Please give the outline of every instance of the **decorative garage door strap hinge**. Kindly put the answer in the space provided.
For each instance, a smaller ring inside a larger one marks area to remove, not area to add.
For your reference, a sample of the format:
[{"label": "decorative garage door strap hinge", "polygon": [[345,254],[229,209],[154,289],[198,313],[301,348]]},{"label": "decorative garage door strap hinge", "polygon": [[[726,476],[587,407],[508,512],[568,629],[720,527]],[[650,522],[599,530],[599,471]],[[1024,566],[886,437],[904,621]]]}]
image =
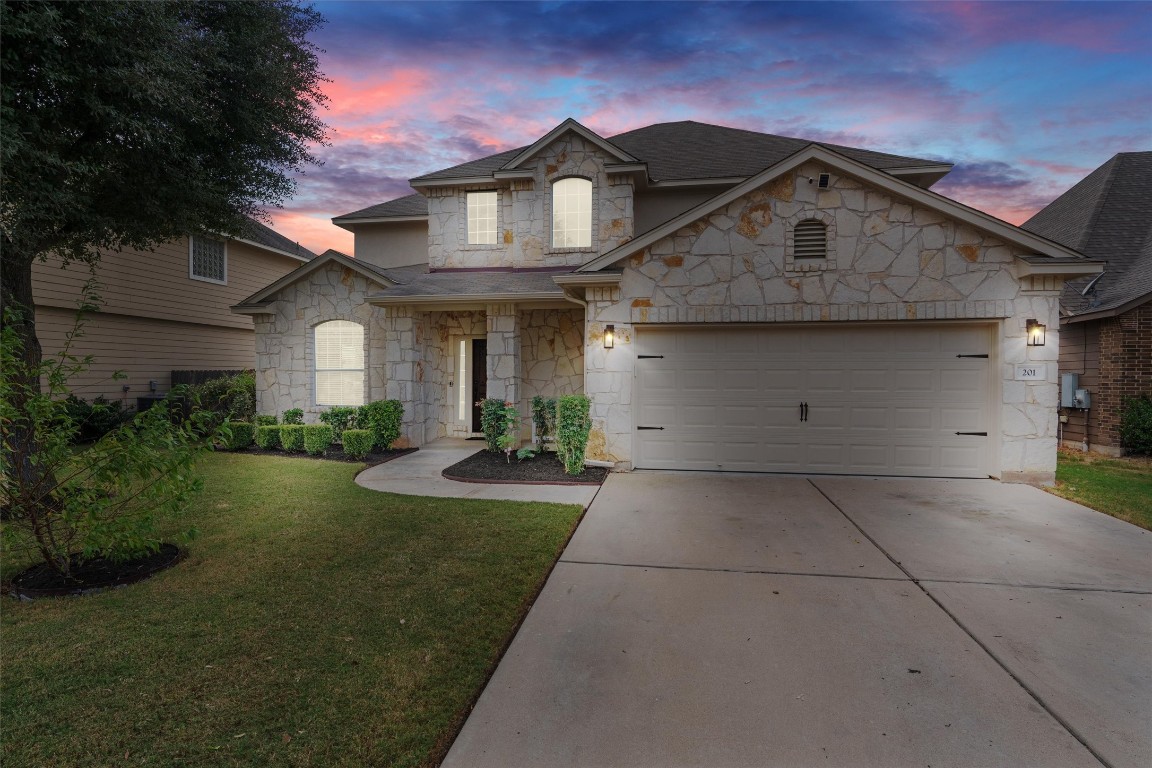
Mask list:
[{"label": "decorative garage door strap hinge", "polygon": [[664,355],[641,355],[637,355],[637,359],[663,359]]},{"label": "decorative garage door strap hinge", "polygon": [[954,433],[957,435],[982,436],[988,436],[988,432],[964,432],[958,431]]},{"label": "decorative garage door strap hinge", "polygon": [[661,426],[659,427],[651,426],[637,426],[637,430],[663,430],[666,428]]},{"label": "decorative garage door strap hinge", "polygon": [[960,358],[977,358],[986,359],[990,357],[986,352],[985,354],[959,354],[955,357]]}]

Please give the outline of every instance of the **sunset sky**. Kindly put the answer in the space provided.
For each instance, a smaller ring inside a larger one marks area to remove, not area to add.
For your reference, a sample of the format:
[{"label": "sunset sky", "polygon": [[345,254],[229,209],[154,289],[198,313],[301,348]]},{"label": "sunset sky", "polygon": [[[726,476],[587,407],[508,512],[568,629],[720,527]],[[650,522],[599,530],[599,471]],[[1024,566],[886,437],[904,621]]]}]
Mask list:
[{"label": "sunset sky", "polygon": [[300,178],[296,196],[271,214],[276,229],[317,253],[329,247],[352,253],[352,234],[330,224],[329,218],[410,193],[407,178],[530,143],[570,116],[605,137],[659,121],[693,120],[953,162],[957,166],[934,190],[1018,224],[1118,151],[1152,150],[1152,3],[1038,2],[895,3],[649,2],[534,3],[320,2],[314,5],[329,21],[315,37],[328,83],[331,146],[318,150],[325,164]]}]

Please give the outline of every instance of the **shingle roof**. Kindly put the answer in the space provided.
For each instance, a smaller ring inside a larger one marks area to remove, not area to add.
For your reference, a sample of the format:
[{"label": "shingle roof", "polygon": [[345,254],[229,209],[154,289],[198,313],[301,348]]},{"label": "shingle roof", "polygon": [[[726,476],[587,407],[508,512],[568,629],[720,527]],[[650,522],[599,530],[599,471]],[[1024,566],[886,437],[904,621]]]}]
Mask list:
[{"label": "shingle roof", "polygon": [[[752,176],[814,142],[808,140],[781,136],[691,121],[656,124],[610,137],[608,141],[647,164],[649,177],[655,181],[693,180]],[[413,182],[490,176],[528,147],[520,147],[413,178]],[[909,157],[825,143],[815,142],[879,170],[945,165],[941,161]],[[427,201],[417,193],[336,217],[335,221],[366,218],[380,218],[427,215]]]},{"label": "shingle roof", "polygon": [[317,255],[297,243],[278,233],[272,229],[253,219],[249,219],[247,227],[239,234],[240,238],[278,250],[286,252],[307,260],[314,259]]},{"label": "shingle roof", "polygon": [[334,221],[349,219],[383,218],[421,216],[427,216],[427,201],[425,197],[417,192],[406,196],[372,206],[337,217]]},{"label": "shingle roof", "polygon": [[1076,314],[1114,309],[1152,292],[1152,151],[1117,154],[1023,224],[1022,228],[1078,250],[1088,258],[1107,262],[1106,269],[1087,296],[1080,295],[1089,281],[1085,279],[1067,283],[1060,303],[1065,312]]},{"label": "shingle roof", "polygon": [[[807,140],[689,121],[656,124],[609,137],[608,141],[647,164],[649,176],[656,181],[741,177],[751,176],[814,142]],[[526,148],[522,147],[417,177],[413,182],[490,175]],[[933,165],[941,165],[940,161],[914,158],[824,143],[823,145],[880,170]]]},{"label": "shingle roof", "polygon": [[393,298],[423,296],[437,296],[452,297],[486,295],[525,294],[546,294],[559,298],[563,298],[563,291],[552,279],[559,271],[498,271],[422,272],[412,268],[383,270],[397,284],[368,298]]}]

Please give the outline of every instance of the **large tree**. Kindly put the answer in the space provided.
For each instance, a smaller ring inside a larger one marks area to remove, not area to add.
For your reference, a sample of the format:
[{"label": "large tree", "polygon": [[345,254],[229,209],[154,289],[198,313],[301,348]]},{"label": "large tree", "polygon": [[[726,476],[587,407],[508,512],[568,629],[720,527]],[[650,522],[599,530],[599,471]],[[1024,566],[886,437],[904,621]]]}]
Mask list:
[{"label": "large tree", "polygon": [[[2,288],[4,305],[32,306],[31,264],[49,254],[92,263],[100,258],[98,249],[147,248],[197,231],[241,232],[247,217],[284,200],[295,190],[291,173],[315,161],[311,147],[325,140],[325,127],[316,110],[325,102],[316,49],[306,37],[323,22],[318,13],[288,0],[130,2],[4,2],[0,9],[0,224],[3,252]],[[38,355],[31,313],[26,314],[28,354]]]},{"label": "large tree", "polygon": [[[0,8],[0,167],[0,299],[20,341],[26,370],[36,371],[42,355],[35,331],[31,275],[32,263],[51,254],[66,261],[98,262],[100,249],[147,248],[197,231],[241,233],[247,218],[280,203],[294,191],[293,173],[316,161],[311,148],[326,141],[326,129],[317,112],[325,101],[317,53],[306,37],[323,22],[318,13],[289,0],[177,0],[154,2],[4,2]],[[7,434],[4,441],[32,439],[36,436]]]}]

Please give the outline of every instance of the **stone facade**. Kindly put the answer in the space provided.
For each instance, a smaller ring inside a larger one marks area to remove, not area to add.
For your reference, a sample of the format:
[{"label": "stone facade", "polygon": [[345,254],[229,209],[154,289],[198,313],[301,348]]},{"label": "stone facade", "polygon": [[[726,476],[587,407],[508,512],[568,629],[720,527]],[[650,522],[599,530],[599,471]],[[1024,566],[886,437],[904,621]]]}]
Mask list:
[{"label": "stone facade", "polygon": [[524,417],[522,432],[527,440],[531,435],[531,401],[534,396],[551,397],[583,393],[584,320],[582,311],[575,308],[571,310],[533,310],[521,312],[522,341],[521,363],[523,372],[521,409]]},{"label": "stone facade", "polygon": [[[1025,253],[979,231],[812,162],[767,184],[655,243],[617,265],[625,268],[619,287],[589,289],[586,391],[592,398],[596,457],[628,468],[631,461],[633,355],[626,350],[635,323],[783,323],[871,321],[984,320],[999,327],[1002,402],[999,474],[1006,479],[1049,481],[1055,468],[1059,280],[1019,279],[1014,258]],[[826,223],[829,259],[790,259],[790,229],[806,218]],[[1047,346],[1026,347],[1024,325],[1028,317],[1048,325]],[[1044,381],[1014,381],[1016,363],[1048,362]],[[606,323],[616,326],[617,349],[605,351],[599,341]],[[830,172],[830,189],[820,189],[808,180]]]},{"label": "stone facade", "polygon": [[259,413],[281,414],[290,408],[304,408],[306,421],[312,423],[323,408],[315,405],[313,354],[315,325],[332,320],[344,320],[358,323],[365,328],[365,402],[385,397],[385,312],[364,302],[368,294],[381,290],[382,286],[351,270],[333,263],[311,274],[308,279],[285,287],[268,306],[268,313],[255,315],[257,404]]},{"label": "stone facade", "polygon": [[[532,268],[579,265],[631,239],[634,226],[632,180],[627,176],[607,173],[604,164],[617,161],[575,133],[567,133],[529,160],[534,177],[500,184],[496,245],[468,245],[467,240],[467,191],[492,190],[494,185],[428,188],[423,191],[428,198],[428,262],[432,268],[462,268],[499,267]],[[592,180],[592,245],[588,248],[551,248],[551,190],[553,182],[567,177],[580,177]]]}]

